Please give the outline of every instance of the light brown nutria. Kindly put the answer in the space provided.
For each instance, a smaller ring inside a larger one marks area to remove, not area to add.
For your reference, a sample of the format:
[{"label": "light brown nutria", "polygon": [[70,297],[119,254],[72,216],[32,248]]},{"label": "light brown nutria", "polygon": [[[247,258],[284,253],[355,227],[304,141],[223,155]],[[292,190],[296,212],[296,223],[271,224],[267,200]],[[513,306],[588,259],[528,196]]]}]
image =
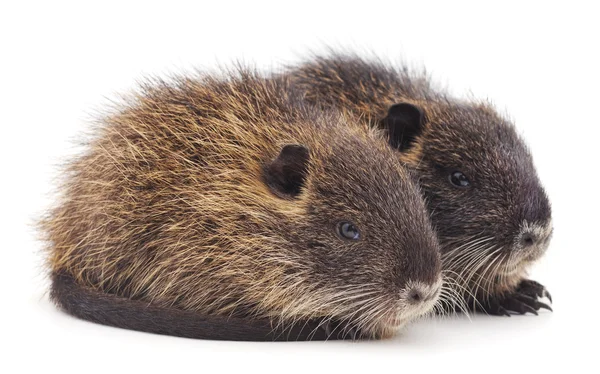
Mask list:
[{"label": "light brown nutria", "polygon": [[[411,74],[407,68],[396,68],[377,59],[367,60],[354,55],[333,53],[323,56],[317,56],[289,70],[286,79],[292,78],[295,91],[305,96],[307,102],[328,109],[337,109],[356,116],[366,125],[386,130],[391,146],[399,150],[397,155],[419,177],[423,193],[441,244],[443,269],[454,282],[454,288],[470,308],[492,314],[507,315],[511,312],[536,314],[540,308],[551,309],[537,298],[551,296],[542,285],[525,277],[527,268],[544,253],[548,246],[552,231],[550,203],[538,179],[530,153],[510,122],[498,114],[490,104],[456,99],[434,89],[426,76]],[[465,309],[461,300],[456,307]]]},{"label": "light brown nutria", "polygon": [[[327,337],[332,337],[330,321],[344,338],[349,331],[363,338],[389,338],[405,322],[432,309],[441,287],[439,247],[418,188],[381,135],[362,126],[352,126],[338,113],[313,110],[289,93],[287,81],[269,82],[243,69],[221,78],[207,76],[150,82],[123,109],[103,119],[85,154],[70,165],[62,199],[42,224],[49,243],[49,262],[53,276],[52,298],[65,310],[81,318],[121,327],[190,337],[224,339],[274,339],[276,335],[253,336],[253,331],[232,333],[211,325],[232,318],[237,326],[261,320],[260,326],[278,326],[284,331],[315,320],[328,326]],[[176,327],[178,317],[194,317],[208,328]],[[135,312],[146,304],[149,309]]]}]

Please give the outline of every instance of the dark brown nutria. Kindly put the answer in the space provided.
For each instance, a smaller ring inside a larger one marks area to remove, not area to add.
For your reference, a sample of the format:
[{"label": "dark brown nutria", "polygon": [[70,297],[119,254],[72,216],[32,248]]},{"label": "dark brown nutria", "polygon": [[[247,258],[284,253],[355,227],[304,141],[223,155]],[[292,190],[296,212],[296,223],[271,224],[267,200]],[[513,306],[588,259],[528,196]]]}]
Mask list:
[{"label": "dark brown nutria", "polygon": [[[391,336],[405,322],[432,309],[441,287],[439,246],[418,188],[381,135],[362,126],[351,126],[340,113],[313,110],[289,92],[287,81],[268,82],[241,68],[221,78],[206,76],[150,82],[118,112],[103,119],[84,155],[70,164],[61,202],[41,224],[48,240],[49,264],[53,275],[52,298],[68,313],[88,320],[131,329],[198,338],[246,340],[300,339],[341,337],[382,338]],[[315,329],[301,330],[305,326],[325,326],[326,335],[313,335]]]},{"label": "dark brown nutria", "polygon": [[411,74],[406,68],[398,69],[375,58],[371,61],[354,55],[333,53],[312,58],[307,62],[290,69],[286,75],[293,80],[294,89],[310,103],[328,109],[334,108],[359,117],[365,125],[382,128],[402,161],[417,174],[442,247],[443,270],[455,281],[454,289],[461,294],[470,308],[492,314],[507,315],[511,312],[536,314],[540,308],[551,309],[537,298],[551,296],[541,284],[525,278],[527,268],[544,253],[548,246],[552,231],[550,203],[539,181],[528,149],[509,121],[499,115],[490,104],[458,100],[432,88],[427,76]]}]

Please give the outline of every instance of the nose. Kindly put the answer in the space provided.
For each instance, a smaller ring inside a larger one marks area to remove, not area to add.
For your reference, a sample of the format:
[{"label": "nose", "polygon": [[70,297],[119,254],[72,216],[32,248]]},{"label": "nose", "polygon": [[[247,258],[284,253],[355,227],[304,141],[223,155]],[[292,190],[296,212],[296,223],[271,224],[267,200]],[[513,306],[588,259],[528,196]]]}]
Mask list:
[{"label": "nose", "polygon": [[528,249],[543,245],[547,242],[551,234],[552,230],[550,226],[529,226],[523,230],[518,240],[520,247],[524,249]]},{"label": "nose", "polygon": [[532,233],[527,232],[523,234],[520,240],[521,246],[525,248],[533,246],[536,242],[537,240],[536,236]]},{"label": "nose", "polygon": [[410,287],[407,294],[407,298],[410,303],[414,305],[430,301],[436,298],[438,295],[440,287],[439,285],[428,286],[421,284],[415,284]]}]

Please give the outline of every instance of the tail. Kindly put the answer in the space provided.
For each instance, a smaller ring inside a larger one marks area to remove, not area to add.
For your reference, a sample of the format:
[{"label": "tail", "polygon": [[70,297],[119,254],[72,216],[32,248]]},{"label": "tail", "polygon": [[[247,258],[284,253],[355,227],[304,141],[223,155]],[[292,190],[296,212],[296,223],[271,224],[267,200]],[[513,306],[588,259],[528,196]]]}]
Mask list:
[{"label": "tail", "polygon": [[299,323],[292,328],[280,329],[275,329],[270,321],[265,319],[249,319],[219,316],[203,315],[188,311],[152,306],[146,302],[130,299],[99,291],[77,284],[74,278],[63,273],[52,273],[51,299],[66,312],[78,318],[105,325],[121,328],[165,335],[196,339],[226,340],[237,341],[295,341],[318,340],[334,340],[343,338],[342,334],[332,334],[316,320],[305,323]]}]

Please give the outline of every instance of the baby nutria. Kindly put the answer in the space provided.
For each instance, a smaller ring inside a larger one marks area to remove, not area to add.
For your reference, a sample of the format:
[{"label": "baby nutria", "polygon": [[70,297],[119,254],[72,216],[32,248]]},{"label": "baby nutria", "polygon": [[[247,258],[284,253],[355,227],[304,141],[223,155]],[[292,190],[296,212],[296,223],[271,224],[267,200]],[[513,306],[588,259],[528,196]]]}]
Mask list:
[{"label": "baby nutria", "polygon": [[288,76],[294,87],[311,104],[337,109],[359,117],[365,125],[381,128],[386,132],[391,146],[399,150],[398,155],[408,167],[416,172],[442,248],[442,269],[455,283],[453,289],[462,295],[469,308],[491,314],[510,316],[509,312],[537,314],[537,310],[550,307],[537,299],[545,296],[551,301],[550,295],[542,285],[525,277],[528,266],[541,257],[547,248],[552,233],[551,206],[537,176],[530,153],[510,122],[500,116],[489,104],[457,100],[433,89],[426,77],[413,76],[405,68],[397,69],[380,61],[368,61],[357,56],[332,53],[328,56],[316,57],[301,65],[290,69]]},{"label": "baby nutria", "polygon": [[176,78],[171,82],[157,81],[144,85],[140,93],[118,112],[103,119],[84,155],[70,164],[61,202],[41,224],[48,238],[49,265],[53,274],[51,296],[60,307],[77,317],[109,325],[150,332],[197,338],[248,340],[357,338],[387,338],[410,319],[432,310],[442,285],[439,246],[419,190],[381,135],[362,126],[351,126],[341,114],[312,109],[291,93],[287,81],[267,81],[242,68],[223,77]]}]

